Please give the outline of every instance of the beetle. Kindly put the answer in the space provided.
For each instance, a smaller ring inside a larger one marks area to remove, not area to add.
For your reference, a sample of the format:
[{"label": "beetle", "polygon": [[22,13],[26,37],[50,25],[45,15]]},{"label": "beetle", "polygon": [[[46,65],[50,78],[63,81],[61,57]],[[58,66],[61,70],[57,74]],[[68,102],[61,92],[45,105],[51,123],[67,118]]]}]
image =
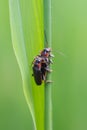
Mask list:
[{"label": "beetle", "polygon": [[44,48],[40,53],[40,54],[35,57],[32,64],[33,64],[33,68],[32,66],[33,70],[33,73],[34,79],[37,85],[41,85],[42,83],[42,81],[46,81],[46,77],[48,72],[51,72],[50,68],[49,70],[50,63],[52,63],[51,59],[50,61],[51,53],[50,55],[51,49],[52,48]]},{"label": "beetle", "polygon": [[[49,80],[46,80],[47,74],[53,70],[50,70],[50,64],[54,63],[53,62],[51,58],[55,56],[52,54],[51,53],[51,48],[47,47],[42,50],[39,55],[37,55],[34,59],[32,64],[33,64],[32,68],[33,70],[33,74],[32,74],[34,77],[35,81],[37,85],[41,85],[44,80],[47,84],[48,83],[53,82]],[[45,36],[46,44],[48,47],[48,40],[47,42],[46,32],[44,31]],[[61,54],[63,54],[62,52]],[[60,55],[60,52],[59,53]]]}]

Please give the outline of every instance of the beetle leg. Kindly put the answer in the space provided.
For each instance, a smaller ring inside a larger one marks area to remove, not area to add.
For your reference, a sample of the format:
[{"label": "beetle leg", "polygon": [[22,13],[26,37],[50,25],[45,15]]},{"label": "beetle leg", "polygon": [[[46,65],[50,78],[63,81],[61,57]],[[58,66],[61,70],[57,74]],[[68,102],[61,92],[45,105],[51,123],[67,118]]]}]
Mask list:
[{"label": "beetle leg", "polygon": [[46,80],[45,75],[42,75],[42,79],[45,81]]},{"label": "beetle leg", "polygon": [[54,57],[54,55],[52,54],[50,54],[50,57]]},{"label": "beetle leg", "polygon": [[46,68],[44,69],[48,72],[52,72],[53,70],[48,69],[50,68]]},{"label": "beetle leg", "polygon": [[53,64],[53,62],[50,58],[49,62],[52,64]]},{"label": "beetle leg", "polygon": [[44,81],[47,83],[53,83],[53,81],[49,80]]}]

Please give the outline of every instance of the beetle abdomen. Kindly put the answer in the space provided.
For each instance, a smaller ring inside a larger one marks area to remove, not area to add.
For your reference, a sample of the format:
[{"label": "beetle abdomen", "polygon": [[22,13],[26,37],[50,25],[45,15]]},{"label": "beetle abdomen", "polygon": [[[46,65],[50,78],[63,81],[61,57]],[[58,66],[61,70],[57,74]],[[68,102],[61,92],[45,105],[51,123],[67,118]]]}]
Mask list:
[{"label": "beetle abdomen", "polygon": [[35,81],[37,85],[41,85],[42,83],[42,74],[41,69],[40,71],[37,67],[33,66],[33,74]]}]

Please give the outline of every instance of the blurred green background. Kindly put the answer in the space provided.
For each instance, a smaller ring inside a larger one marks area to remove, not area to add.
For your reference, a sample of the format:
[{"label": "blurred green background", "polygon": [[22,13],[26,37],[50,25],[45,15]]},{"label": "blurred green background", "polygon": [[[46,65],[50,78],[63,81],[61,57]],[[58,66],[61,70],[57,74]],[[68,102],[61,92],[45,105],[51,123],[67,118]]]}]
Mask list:
[{"label": "blurred green background", "polygon": [[[85,0],[68,0],[64,1],[56,0],[52,0],[52,30],[53,42],[52,47],[53,45],[53,52],[55,55],[53,67],[53,86],[52,90],[53,104],[53,130],[86,130],[87,128],[87,57],[87,1]],[[30,112],[29,113],[28,107],[26,103],[25,98],[23,94],[22,83],[21,77],[18,65],[13,51],[10,30],[9,15],[8,0],[6,1],[0,0],[0,130],[33,130],[33,124]],[[59,50],[65,54],[65,56],[60,55],[56,52]]]}]

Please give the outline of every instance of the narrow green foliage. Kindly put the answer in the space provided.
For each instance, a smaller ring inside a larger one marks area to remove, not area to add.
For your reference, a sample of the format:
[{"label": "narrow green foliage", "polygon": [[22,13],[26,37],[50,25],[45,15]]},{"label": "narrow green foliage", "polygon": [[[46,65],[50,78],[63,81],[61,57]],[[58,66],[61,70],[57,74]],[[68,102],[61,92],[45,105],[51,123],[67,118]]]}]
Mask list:
[{"label": "narrow green foliage", "polygon": [[32,92],[31,87],[29,88],[30,83],[31,85],[29,78],[30,80],[29,69],[27,59],[25,47],[23,32],[22,28],[22,24],[20,11],[19,4],[18,0],[12,1],[13,0],[9,0],[9,4],[10,18],[11,31],[12,39],[13,48],[18,62],[22,77],[24,91],[27,101],[28,104],[30,108],[33,118],[34,121],[34,113],[32,101]]},{"label": "narrow green foliage", "polygon": [[[52,49],[52,41],[51,30],[52,32],[51,27],[51,0],[44,0],[44,26],[46,37],[44,37],[45,43],[45,47],[51,47]],[[51,94],[52,86],[51,84],[45,84],[45,130],[52,130],[52,99],[50,98],[52,98]],[[49,74],[47,78],[47,80],[51,80],[51,75]],[[47,40],[46,42],[46,38],[47,36]]]},{"label": "narrow green foliage", "polygon": [[[10,20],[11,29],[12,41],[13,46],[16,57],[18,62],[22,77],[23,84],[23,88],[26,99],[31,112],[33,118],[34,124],[36,130],[44,130],[44,85],[43,83],[40,87],[36,85],[36,84],[33,77],[32,76],[32,67],[31,65],[34,58],[39,52],[41,50],[42,50],[44,44],[43,41],[43,20],[43,5],[42,0],[38,0],[37,3],[35,0],[31,1],[29,1],[29,3],[26,2],[22,0],[23,1],[15,0],[9,0],[9,4]],[[26,14],[26,10],[29,9],[27,4],[31,5],[30,10],[31,8],[31,19],[28,19],[29,14]],[[25,17],[22,16],[20,12],[20,2],[21,2],[21,12],[25,14],[24,15]],[[23,4],[24,2],[26,3],[24,4]],[[23,23],[22,22],[23,19]],[[23,24],[23,26],[21,25]]]}]

